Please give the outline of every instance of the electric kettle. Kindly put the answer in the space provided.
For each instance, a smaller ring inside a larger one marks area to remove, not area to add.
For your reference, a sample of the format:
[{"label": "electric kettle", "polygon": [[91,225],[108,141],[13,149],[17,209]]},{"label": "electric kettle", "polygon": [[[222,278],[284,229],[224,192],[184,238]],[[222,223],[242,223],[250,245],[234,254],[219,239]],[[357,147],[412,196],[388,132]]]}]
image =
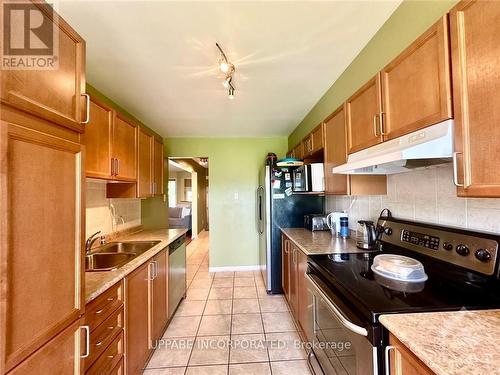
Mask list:
[{"label": "electric kettle", "polygon": [[370,250],[375,249],[377,237],[377,231],[373,221],[359,220],[356,235],[356,243],[358,248],[363,249]]}]

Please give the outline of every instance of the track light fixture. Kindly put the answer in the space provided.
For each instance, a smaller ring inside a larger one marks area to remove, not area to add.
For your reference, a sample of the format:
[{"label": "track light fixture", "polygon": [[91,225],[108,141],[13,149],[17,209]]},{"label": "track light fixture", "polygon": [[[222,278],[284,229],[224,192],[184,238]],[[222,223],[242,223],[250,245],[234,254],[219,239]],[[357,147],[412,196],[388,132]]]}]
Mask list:
[{"label": "track light fixture", "polygon": [[225,78],[222,84],[228,91],[228,99],[234,99],[234,95],[235,89],[232,82],[235,69],[234,65],[230,62],[228,60],[224,52],[218,43],[216,43],[216,47],[217,47],[220,53],[219,66],[221,72],[225,74]]}]

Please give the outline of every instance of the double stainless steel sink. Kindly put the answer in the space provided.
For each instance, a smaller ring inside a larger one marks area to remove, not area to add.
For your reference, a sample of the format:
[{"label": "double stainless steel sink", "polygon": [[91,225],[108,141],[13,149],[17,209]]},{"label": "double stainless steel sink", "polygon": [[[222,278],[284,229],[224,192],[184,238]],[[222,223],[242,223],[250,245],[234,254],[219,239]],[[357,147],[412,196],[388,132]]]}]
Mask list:
[{"label": "double stainless steel sink", "polygon": [[131,260],[157,245],[161,241],[132,241],[128,242],[111,242],[96,248],[89,254],[86,255],[85,260],[85,269],[87,272],[106,271],[117,269],[129,262]]}]

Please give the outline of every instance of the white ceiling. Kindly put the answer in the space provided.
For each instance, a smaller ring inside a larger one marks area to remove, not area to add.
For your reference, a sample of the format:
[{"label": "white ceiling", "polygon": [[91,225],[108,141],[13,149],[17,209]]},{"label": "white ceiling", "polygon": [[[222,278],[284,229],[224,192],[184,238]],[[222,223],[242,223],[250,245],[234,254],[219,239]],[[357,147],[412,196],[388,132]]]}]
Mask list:
[{"label": "white ceiling", "polygon": [[[219,2],[205,1],[62,1],[58,5],[59,13],[87,40],[87,81],[164,136],[287,136],[339,76],[397,7],[401,0],[381,1],[246,1]],[[236,98],[231,101],[221,83],[223,78],[217,68],[218,52],[215,46],[216,40],[220,43],[229,58],[236,66],[235,82]]]}]

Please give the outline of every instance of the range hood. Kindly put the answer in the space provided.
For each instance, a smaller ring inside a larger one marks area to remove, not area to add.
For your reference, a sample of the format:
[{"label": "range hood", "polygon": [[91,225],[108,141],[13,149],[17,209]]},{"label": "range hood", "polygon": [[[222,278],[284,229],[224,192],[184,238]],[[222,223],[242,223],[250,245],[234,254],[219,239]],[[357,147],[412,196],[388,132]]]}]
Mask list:
[{"label": "range hood", "polygon": [[364,150],[348,155],[347,163],[333,168],[332,172],[336,174],[392,174],[406,172],[435,165],[447,163],[451,162],[453,150],[453,120],[448,120],[395,139],[390,140]]}]

